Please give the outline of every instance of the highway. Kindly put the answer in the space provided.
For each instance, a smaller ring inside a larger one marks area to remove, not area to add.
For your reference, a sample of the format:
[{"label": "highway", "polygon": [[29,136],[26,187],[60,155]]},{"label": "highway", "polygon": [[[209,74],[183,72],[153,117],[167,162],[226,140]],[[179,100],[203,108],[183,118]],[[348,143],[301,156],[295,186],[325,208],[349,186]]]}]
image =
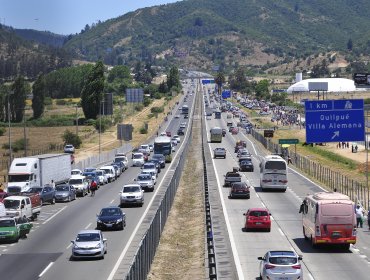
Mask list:
[{"label": "highway", "polygon": [[[21,239],[18,243],[0,244],[0,271],[1,279],[13,280],[26,279],[51,279],[55,280],[70,279],[114,279],[117,262],[121,260],[124,254],[128,249],[138,223],[143,220],[151,201],[156,194],[167,171],[171,168],[170,164],[166,164],[166,168],[162,170],[158,177],[154,192],[145,193],[144,207],[128,207],[122,208],[126,215],[126,228],[122,231],[103,231],[104,236],[108,239],[108,252],[103,260],[85,260],[71,261],[71,242],[81,229],[96,229],[96,217],[101,208],[112,205],[119,205],[119,192],[124,184],[133,183],[133,179],[141,172],[139,167],[130,167],[116,181],[100,187],[94,197],[87,196],[68,203],[57,203],[53,205],[46,205],[42,207],[41,216],[34,222],[34,226],[26,239]],[[168,121],[163,124],[161,131],[170,131],[175,135],[181,122],[190,123],[190,119],[184,120],[179,109],[182,105],[182,101],[173,111]],[[192,107],[194,95],[188,97],[187,104]],[[195,91],[195,86],[189,84],[189,88],[184,90]],[[181,118],[174,118],[178,113]]]},{"label": "highway", "polygon": [[[232,135],[228,132],[221,143],[207,143],[212,152],[215,147],[224,147],[227,151],[227,159],[212,159],[214,168],[217,175],[217,181],[232,246],[239,279],[256,279],[259,275],[259,261],[257,257],[262,256],[269,250],[294,250],[303,257],[304,279],[369,279],[370,272],[368,243],[369,239],[368,232],[360,230],[357,244],[348,251],[344,251],[338,248],[328,247],[313,249],[310,244],[303,239],[301,216],[298,212],[301,203],[306,194],[324,190],[304,176],[289,168],[288,180],[289,180],[287,192],[262,192],[259,186],[259,161],[262,156],[266,155],[266,151],[249,135],[242,134]],[[238,166],[234,148],[236,140],[246,140],[248,144],[247,148],[252,155],[254,166],[254,172],[243,172],[243,180],[252,185],[250,200],[237,199],[228,199],[229,188],[223,188],[224,175],[227,171],[231,171],[233,166]],[[244,232],[243,229],[245,220],[243,214],[249,207],[266,207],[272,212],[272,227],[271,232]],[[206,119],[206,131],[209,132],[210,128],[214,126],[226,128],[226,113],[222,113],[222,119]],[[234,119],[235,125],[238,119]]]}]

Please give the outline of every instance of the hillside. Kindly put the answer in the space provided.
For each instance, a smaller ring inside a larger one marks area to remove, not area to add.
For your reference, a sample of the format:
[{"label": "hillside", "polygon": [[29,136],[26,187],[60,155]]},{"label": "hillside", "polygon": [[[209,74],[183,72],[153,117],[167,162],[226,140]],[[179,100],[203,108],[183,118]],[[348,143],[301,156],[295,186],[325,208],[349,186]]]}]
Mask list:
[{"label": "hillside", "polygon": [[20,37],[26,40],[33,41],[41,44],[50,46],[55,47],[62,47],[67,37],[68,36],[62,35],[61,35],[46,31],[40,31],[29,29],[14,29],[14,32]]},{"label": "hillside", "polygon": [[[370,32],[367,27],[370,23],[370,19],[363,7],[367,6],[368,0],[340,0],[334,1],[314,0],[310,1],[298,0],[260,0],[256,1],[234,0],[187,0],[175,3],[141,9],[95,25],[87,31],[71,38],[64,47],[77,53],[83,59],[96,60],[102,57],[107,64],[133,63],[139,59],[154,62],[158,65],[175,62],[184,67],[209,70],[216,64],[229,69],[239,65],[266,70],[285,63],[288,64],[299,59],[303,60],[320,53],[339,52],[346,56],[355,57],[368,52],[367,39]],[[354,42],[352,52],[347,54],[347,44],[350,39]]]},{"label": "hillside", "polygon": [[[0,79],[3,80],[12,79],[19,74],[32,79],[41,73],[47,73],[58,68],[69,66],[72,60],[72,55],[60,48],[44,45],[36,41],[38,40],[30,41],[26,40],[20,37],[13,28],[6,26],[0,24]],[[23,33],[28,33],[25,37],[38,32],[30,30]]]}]

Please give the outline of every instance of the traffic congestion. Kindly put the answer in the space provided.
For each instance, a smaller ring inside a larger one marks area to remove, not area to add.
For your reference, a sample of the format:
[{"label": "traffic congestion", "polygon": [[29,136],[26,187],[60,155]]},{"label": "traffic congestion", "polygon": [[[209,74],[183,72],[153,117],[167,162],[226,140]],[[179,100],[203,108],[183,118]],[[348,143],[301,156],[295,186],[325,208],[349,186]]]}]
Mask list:
[{"label": "traffic congestion", "polygon": [[[367,279],[369,271],[366,231],[359,231],[356,225],[355,203],[343,194],[329,192],[288,165],[288,155],[280,153],[270,154],[251,136],[251,130],[260,130],[260,127],[254,125],[243,107],[253,110],[260,115],[270,116],[272,122],[280,121],[283,126],[298,127],[305,124],[300,119],[299,113],[295,111],[290,114],[288,108],[278,108],[271,104],[250,100],[223,100],[213,93],[214,88],[204,85],[201,92],[206,100],[204,110],[210,108],[214,111],[211,117],[205,114],[209,149],[213,156],[212,160],[216,175],[217,187],[221,197],[221,203],[225,218],[225,225],[230,238],[238,279],[353,279]],[[221,141],[215,141],[214,128],[227,130]],[[216,113],[221,111],[221,119]]]},{"label": "traffic congestion", "polygon": [[[100,269],[97,279],[106,279],[114,276],[116,263],[118,263],[120,255],[130,243],[157,193],[161,188],[171,166],[183,144],[183,140],[188,133],[188,128],[193,105],[193,96],[189,95],[173,108],[172,112],[158,129],[158,135],[137,147],[129,154],[118,153],[109,161],[96,166],[87,167],[83,170],[77,169],[70,165],[68,178],[62,183],[57,182],[54,187],[50,179],[48,184],[27,188],[26,185],[9,187],[2,194],[3,200],[1,211],[0,246],[1,270],[3,279],[34,279],[38,278],[51,279],[61,279],[60,277],[72,279],[84,279],[87,267]],[[13,265],[15,260],[11,258],[12,254],[21,254],[27,258],[26,270],[7,272],[6,267]],[[94,263],[87,262],[83,265],[75,260],[94,259]],[[186,114],[181,111],[184,104],[189,106]],[[23,207],[20,201],[15,208],[16,200],[26,200]],[[31,198],[36,200],[28,203]],[[11,236],[6,232],[12,232]]]}]

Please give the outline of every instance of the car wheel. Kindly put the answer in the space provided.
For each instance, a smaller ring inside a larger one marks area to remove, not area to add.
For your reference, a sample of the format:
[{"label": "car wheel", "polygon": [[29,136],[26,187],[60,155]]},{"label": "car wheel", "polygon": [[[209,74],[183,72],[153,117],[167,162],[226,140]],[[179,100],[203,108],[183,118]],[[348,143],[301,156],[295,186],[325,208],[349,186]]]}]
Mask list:
[{"label": "car wheel", "polygon": [[53,197],[52,200],[51,204],[55,204],[56,200],[55,201],[55,197]]}]

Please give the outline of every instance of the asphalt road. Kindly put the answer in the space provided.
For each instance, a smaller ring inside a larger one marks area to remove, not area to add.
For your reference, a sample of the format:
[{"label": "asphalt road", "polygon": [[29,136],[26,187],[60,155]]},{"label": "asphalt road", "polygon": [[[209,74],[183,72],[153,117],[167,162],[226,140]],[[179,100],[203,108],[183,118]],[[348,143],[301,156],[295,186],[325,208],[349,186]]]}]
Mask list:
[{"label": "asphalt road", "polygon": [[[71,241],[81,229],[96,229],[96,214],[100,212],[101,208],[112,205],[119,205],[119,192],[124,184],[132,183],[141,170],[137,167],[130,167],[116,181],[100,187],[94,197],[87,196],[68,203],[59,203],[43,206],[39,219],[34,222],[34,227],[26,239],[21,239],[18,243],[6,244],[0,244],[0,278],[9,280],[30,279],[51,279],[55,280],[70,279],[108,279],[110,275],[114,275],[114,268],[123,251],[128,248],[130,238],[156,191],[145,193],[144,207],[134,207],[122,208],[126,215],[126,228],[122,231],[104,231],[104,235],[108,240],[108,252],[103,260],[91,260],[71,261]],[[175,110],[169,121],[165,122],[161,129],[164,131],[169,130],[175,135],[181,122],[185,121],[189,124],[189,120],[183,120],[183,115],[178,118],[173,117],[180,112]],[[170,166],[168,163],[158,176],[156,188],[161,188],[160,183]],[[194,96],[189,96],[187,104],[191,107]],[[195,87],[189,83],[189,90]]]},{"label": "asphalt road", "polygon": [[[357,244],[347,251],[331,247],[313,249],[309,243],[303,239],[301,216],[298,212],[300,204],[307,193],[322,191],[320,187],[301,174],[289,168],[289,180],[287,192],[262,192],[259,186],[259,159],[267,153],[250,137],[242,134],[234,135],[228,133],[221,144],[215,143],[209,143],[209,147],[212,151],[216,147],[224,147],[228,150],[226,159],[212,159],[216,174],[231,241],[239,279],[257,279],[259,275],[259,262],[256,257],[262,256],[269,250],[275,249],[280,250],[294,250],[303,257],[304,279],[369,279],[370,272],[369,257],[369,245],[370,240],[369,231],[360,229]],[[249,151],[253,154],[254,172],[243,172],[243,180],[248,182],[252,187],[250,200],[236,199],[228,199],[229,189],[222,187],[225,173],[231,170],[233,166],[238,166],[234,147],[236,140],[247,140]],[[273,220],[271,232],[246,232],[242,230],[245,220],[243,214],[249,207],[266,207],[271,211]],[[219,126],[226,129],[226,113],[222,113],[222,120],[213,118],[207,121],[207,132],[213,126]]]}]

